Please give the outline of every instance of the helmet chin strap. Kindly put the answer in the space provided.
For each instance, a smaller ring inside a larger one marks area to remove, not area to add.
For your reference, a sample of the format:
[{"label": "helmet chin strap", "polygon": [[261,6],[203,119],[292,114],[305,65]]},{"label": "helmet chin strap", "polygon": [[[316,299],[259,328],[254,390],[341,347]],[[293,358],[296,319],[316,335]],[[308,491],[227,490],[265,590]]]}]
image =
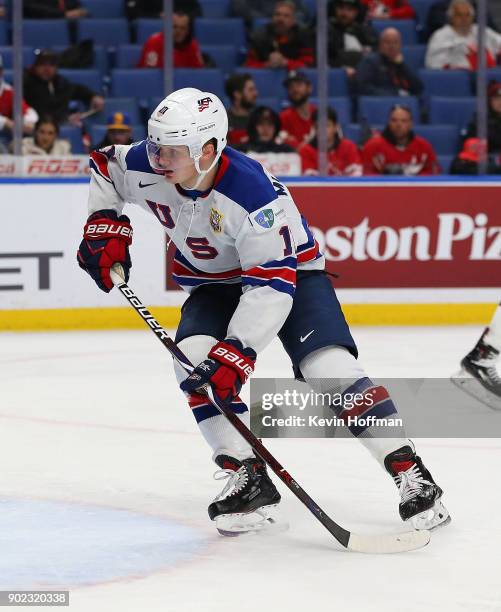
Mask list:
[{"label": "helmet chin strap", "polygon": [[205,177],[214,167],[219,159],[220,155],[217,155],[207,170],[200,170],[199,160],[200,162],[200,155],[194,158],[194,162],[196,171],[197,171],[198,177],[193,186],[189,186],[189,187],[183,184],[179,184],[182,188],[188,191],[192,190],[196,190],[202,181]]}]

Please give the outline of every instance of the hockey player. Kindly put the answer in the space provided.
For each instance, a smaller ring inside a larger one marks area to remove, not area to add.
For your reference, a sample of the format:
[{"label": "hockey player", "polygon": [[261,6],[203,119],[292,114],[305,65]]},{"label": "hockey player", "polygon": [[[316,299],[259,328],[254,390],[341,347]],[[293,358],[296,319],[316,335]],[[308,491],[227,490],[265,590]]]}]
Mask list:
[{"label": "hockey player", "polygon": [[[155,216],[177,247],[174,259],[173,277],[190,294],[184,304],[175,342],[197,367],[189,377],[176,363],[176,375],[204,437],[212,449],[214,462],[222,469],[218,476],[229,479],[222,492],[209,507],[209,515],[222,533],[256,530],[266,526],[281,499],[261,460],[255,457],[249,445],[199,390],[207,382],[248,427],[250,413],[238,394],[253,370],[257,355],[277,334],[290,358],[296,374],[309,382],[317,390],[327,391],[340,388],[342,378],[354,381],[340,391],[370,393],[378,399],[362,409],[360,414],[384,417],[397,411],[385,388],[374,386],[357,360],[357,349],[330,282],[324,271],[324,258],[305,220],[299,213],[287,188],[255,161],[226,146],[227,114],[220,100],[214,94],[186,87],[171,94],[156,107],[148,123],[148,139],[129,146],[115,146],[90,154],[91,177],[88,218],[78,253],[78,263],[106,293],[113,288],[109,269],[116,261],[122,265],[127,280],[131,263],[129,255],[132,233],[129,218],[122,213],[125,202],[136,204]],[[394,439],[373,437],[371,428],[357,427],[350,429],[396,481],[401,497],[399,509],[402,520],[411,520],[416,528],[432,528],[448,521],[448,514],[441,502],[442,490],[434,481],[402,429]]]},{"label": "hockey player", "polygon": [[458,375],[451,379],[455,384],[487,405],[492,408],[501,410],[501,378],[498,372],[497,367],[501,350],[501,304],[499,304],[488,327],[484,331],[474,347],[461,361],[461,369]]}]

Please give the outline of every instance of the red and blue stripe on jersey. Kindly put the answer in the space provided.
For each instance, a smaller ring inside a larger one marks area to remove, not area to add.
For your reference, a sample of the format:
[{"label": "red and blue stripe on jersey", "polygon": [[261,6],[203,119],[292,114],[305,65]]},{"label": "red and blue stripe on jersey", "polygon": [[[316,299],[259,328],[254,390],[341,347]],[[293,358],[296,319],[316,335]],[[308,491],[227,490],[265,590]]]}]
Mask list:
[{"label": "red and blue stripe on jersey", "polygon": [[288,294],[292,297],[294,297],[296,282],[296,274],[297,260],[295,256],[289,256],[279,260],[273,260],[246,270],[242,272],[242,286],[269,286],[278,291]]},{"label": "red and blue stripe on jersey", "polygon": [[172,276],[175,282],[183,288],[190,288],[197,287],[204,284],[218,282],[239,282],[242,273],[241,268],[239,268],[217,273],[205,272],[197,268],[184,257],[179,250],[176,250],[173,261],[173,269]]},{"label": "red and blue stripe on jersey", "polygon": [[305,218],[301,215],[302,224],[308,239],[306,243],[299,245],[296,249],[297,258],[298,264],[306,263],[320,258],[323,256],[320,252],[319,246],[311,231]]},{"label": "red and blue stripe on jersey", "polygon": [[[196,393],[193,393],[188,396],[188,402],[190,407],[197,422],[199,423],[207,419],[221,414],[219,410],[212,404],[208,400],[207,396]],[[232,402],[230,406],[231,410],[236,414],[242,414],[248,411],[248,409],[244,402],[237,396]]]},{"label": "red and blue stripe on jersey", "polygon": [[113,157],[114,153],[114,147],[111,147],[109,151],[94,151],[90,153],[90,157],[89,164],[91,169],[95,171],[98,175],[108,182],[113,184],[113,182],[109,174],[108,165],[109,160]]}]

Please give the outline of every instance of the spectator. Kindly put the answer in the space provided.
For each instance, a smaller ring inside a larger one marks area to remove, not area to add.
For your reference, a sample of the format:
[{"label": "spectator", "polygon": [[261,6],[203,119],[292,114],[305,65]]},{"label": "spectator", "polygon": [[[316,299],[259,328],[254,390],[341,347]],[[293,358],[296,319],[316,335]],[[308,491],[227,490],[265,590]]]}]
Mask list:
[{"label": "spectator", "polygon": [[6,14],[5,0],[0,0],[0,19],[1,19],[5,18],[7,13]]},{"label": "spectator", "polygon": [[[3,59],[0,54],[0,132],[3,132],[3,135],[10,138],[14,128],[13,110],[14,100],[14,91],[11,85],[5,82],[3,74]],[[35,125],[38,119],[38,113],[32,108],[23,99],[22,103],[23,111],[23,131],[28,134],[32,133]]]},{"label": "spectator", "polygon": [[107,126],[107,131],[102,141],[94,148],[99,149],[112,145],[128,145],[132,144],[132,132],[130,116],[126,113],[119,112],[115,112],[108,117]]},{"label": "spectator", "polygon": [[361,11],[360,0],[336,0],[333,6],[334,15],[330,22],[329,34],[328,38],[329,44],[328,50],[329,64],[334,67],[344,67],[351,77],[354,73],[354,69],[365,54],[369,53],[376,47],[378,35],[372,27],[357,20]]},{"label": "spectator", "polygon": [[226,79],[225,88],[226,94],[232,103],[228,111],[228,120],[229,128],[227,140],[229,144],[238,144],[247,140],[248,136],[247,130],[250,113],[255,107],[258,94],[256,86],[250,74],[246,73],[235,73]]},{"label": "spectator", "polygon": [[373,175],[381,174],[386,175],[404,175],[411,176],[439,174],[439,167],[435,153],[430,143],[413,133],[412,113],[407,107],[398,105],[392,108],[387,125],[381,135],[372,137],[364,146],[362,150],[362,157],[364,168],[364,174]]},{"label": "spectator", "polygon": [[454,175],[477,175],[479,172],[479,165],[480,161],[486,161],[486,173],[499,175],[501,172],[501,160],[499,155],[492,155],[488,157],[485,142],[478,138],[468,138],[464,141],[462,149],[451,164],[450,173]]},{"label": "spectator", "polygon": [[71,154],[71,143],[65,139],[59,139],[59,126],[50,116],[46,116],[39,119],[35,127],[34,136],[23,138],[22,145],[22,155],[40,155],[63,156]]},{"label": "spectator", "polygon": [[253,110],[249,118],[248,126],[249,140],[238,147],[242,151],[246,152],[265,153],[295,153],[295,150],[290,146],[282,142],[279,137],[280,129],[280,120],[278,115],[271,107],[259,106]]},{"label": "spectator", "polygon": [[81,6],[80,0],[24,0],[23,11],[24,18],[64,18],[73,20],[82,18],[87,16],[87,10]]},{"label": "spectator", "polygon": [[[268,0],[231,0],[230,5],[230,15],[233,17],[239,17],[243,18],[248,28],[252,27],[253,20],[260,19],[271,18],[274,11],[274,4]],[[308,12],[301,0],[293,0],[295,7],[296,18],[299,23],[306,23],[308,20]]]},{"label": "spectator", "polygon": [[304,72],[298,71],[291,71],[283,84],[287,89],[288,99],[291,105],[280,113],[280,119],[287,143],[296,148],[301,144],[311,139],[314,134],[314,130],[313,113],[316,109],[315,105],[308,102],[312,92],[312,86],[310,81]]},{"label": "spectator", "polygon": [[[336,111],[328,107],[327,112],[327,143],[328,175],[357,176],[362,176],[362,164],[360,155],[356,145],[348,139],[343,138],[338,123]],[[312,175],[318,175],[318,150],[317,137],[315,136],[311,141],[300,146],[298,150],[301,157],[303,174]],[[316,110],[313,115],[316,124],[317,118]]]},{"label": "spectator", "polygon": [[81,125],[80,114],[76,112],[69,116],[69,105],[71,100],[78,100],[90,106],[92,110],[101,111],[104,106],[104,98],[84,85],[73,83],[58,74],[57,59],[56,54],[49,50],[43,50],[38,53],[32,68],[25,72],[24,81],[24,92],[28,103],[41,115],[51,115],[56,122],[60,124],[68,120],[73,124]]},{"label": "spectator", "polygon": [[[491,81],[488,86],[487,90],[488,106],[488,115],[487,119],[488,123],[487,129],[488,141],[488,153],[501,153],[501,82]],[[477,119],[475,116],[470,123],[467,130],[466,138],[476,137],[477,133]]]},{"label": "spectator", "polygon": [[[174,50],[174,67],[179,68],[200,68],[204,66],[204,62],[199,45],[193,34],[193,20],[188,14],[181,12],[174,12],[172,19]],[[151,35],[146,41],[143,47],[141,56],[137,66],[140,68],[163,68],[164,52],[164,36],[163,32],[158,32]]]},{"label": "spectator", "polygon": [[[128,19],[132,21],[138,18],[159,18],[163,17],[163,0],[125,0],[125,13]],[[192,17],[202,16],[202,10],[198,0],[174,0],[173,7],[174,12],[180,12],[188,14]]]},{"label": "spectator", "polygon": [[271,22],[251,36],[249,52],[247,56],[246,65],[250,67],[283,68],[290,70],[313,65],[314,61],[313,44],[310,32],[304,27],[296,24],[295,4],[290,0],[279,0],[275,5]]},{"label": "spectator", "polygon": [[[452,0],[448,10],[448,16],[450,24],[438,29],[430,38],[426,53],[425,62],[426,68],[439,69],[457,69],[476,70],[478,62],[477,42],[478,26],[474,23],[475,11],[469,0]],[[487,68],[496,67],[497,59],[501,52],[501,35],[487,27],[485,33],[486,56]]]},{"label": "spectator", "polygon": [[387,28],[381,33],[377,52],[370,55],[363,59],[358,66],[356,76],[358,95],[389,96],[398,96],[419,95],[423,89],[423,85],[421,81],[404,61],[401,45],[401,34],[394,28]]},{"label": "spectator", "polygon": [[369,19],[415,19],[415,12],[414,10],[407,0],[361,0],[367,6],[367,15]]},{"label": "spectator", "polygon": [[[447,11],[450,4],[450,0],[440,0],[429,6],[427,17],[426,33],[428,38],[434,32],[447,24]],[[487,15],[487,25],[492,29],[496,31],[500,30],[494,21],[491,13],[488,10]],[[475,10],[476,10],[476,2],[471,2]]]}]

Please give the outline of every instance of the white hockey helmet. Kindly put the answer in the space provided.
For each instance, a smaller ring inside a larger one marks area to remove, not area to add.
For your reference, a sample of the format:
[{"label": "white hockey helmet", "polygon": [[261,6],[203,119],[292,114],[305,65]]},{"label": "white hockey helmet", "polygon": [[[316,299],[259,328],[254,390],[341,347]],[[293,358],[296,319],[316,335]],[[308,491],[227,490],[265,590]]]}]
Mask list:
[{"label": "white hockey helmet", "polygon": [[[187,146],[191,158],[199,175],[195,189],[203,178],[216,164],[227,142],[228,120],[225,107],[216,95],[193,88],[183,88],[172,93],[162,100],[153,112],[148,122],[148,131],[147,148],[149,161],[153,169],[161,172],[165,169],[158,163],[161,146]],[[205,170],[201,170],[199,164],[203,146],[213,138],[217,140],[216,155],[210,167]]]}]

